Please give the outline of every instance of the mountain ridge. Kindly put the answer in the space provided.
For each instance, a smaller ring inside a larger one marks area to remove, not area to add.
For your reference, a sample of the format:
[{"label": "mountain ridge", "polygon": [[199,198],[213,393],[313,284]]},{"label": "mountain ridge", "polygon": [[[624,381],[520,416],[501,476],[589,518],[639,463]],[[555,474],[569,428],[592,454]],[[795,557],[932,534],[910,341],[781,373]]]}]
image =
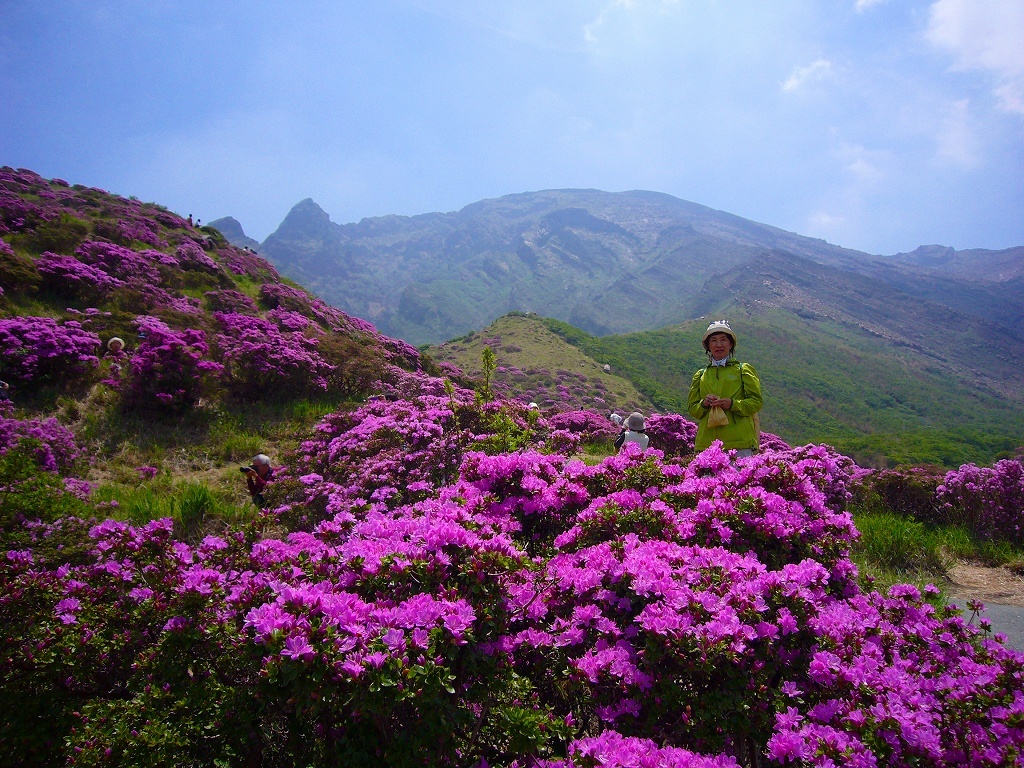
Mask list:
[{"label": "mountain ridge", "polygon": [[788,252],[834,268],[891,283],[909,297],[949,306],[953,310],[990,319],[1024,342],[1024,305],[1018,281],[1024,281],[1024,248],[955,251],[942,246],[923,246],[908,254],[884,256],[863,253],[657,192],[638,190],[610,194],[599,190],[554,189],[514,194],[478,201],[453,212],[371,217],[349,224],[336,224],[311,197],[299,202],[260,248],[281,271],[347,312],[370,319],[385,332],[416,344],[435,343],[481,328],[507,311],[533,311],[567,321],[597,335],[657,328],[697,316],[706,284],[740,264],[755,262],[769,251]]}]

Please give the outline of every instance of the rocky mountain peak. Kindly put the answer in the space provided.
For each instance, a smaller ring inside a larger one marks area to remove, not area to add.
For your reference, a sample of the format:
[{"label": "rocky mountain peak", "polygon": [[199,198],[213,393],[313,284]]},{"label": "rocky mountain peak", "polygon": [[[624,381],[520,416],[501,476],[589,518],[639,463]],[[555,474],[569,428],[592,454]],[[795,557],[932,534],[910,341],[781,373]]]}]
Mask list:
[{"label": "rocky mountain peak", "polygon": [[294,239],[322,239],[330,233],[332,225],[329,215],[311,198],[307,198],[294,205],[271,238]]}]

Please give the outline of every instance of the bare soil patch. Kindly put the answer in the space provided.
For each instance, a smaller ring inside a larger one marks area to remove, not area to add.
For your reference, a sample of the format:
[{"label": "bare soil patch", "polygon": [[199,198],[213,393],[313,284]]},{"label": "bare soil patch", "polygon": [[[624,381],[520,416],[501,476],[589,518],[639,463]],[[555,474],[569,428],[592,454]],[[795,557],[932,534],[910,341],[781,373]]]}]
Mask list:
[{"label": "bare soil patch", "polygon": [[1024,607],[1024,578],[1005,567],[987,567],[960,562],[949,571],[945,587],[949,597],[955,601],[965,601],[969,599],[978,599],[985,603]]}]

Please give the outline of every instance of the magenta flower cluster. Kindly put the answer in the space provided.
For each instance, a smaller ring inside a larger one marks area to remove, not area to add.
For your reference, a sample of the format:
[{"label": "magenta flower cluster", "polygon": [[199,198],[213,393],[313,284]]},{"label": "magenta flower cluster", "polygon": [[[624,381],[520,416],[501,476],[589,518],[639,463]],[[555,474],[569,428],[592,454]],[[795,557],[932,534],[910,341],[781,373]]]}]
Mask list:
[{"label": "magenta flower cluster", "polygon": [[73,383],[98,366],[99,336],[83,327],[81,322],[74,320],[60,321],[46,317],[20,316],[0,319],[0,362],[4,378],[29,382],[43,383],[60,380],[65,383]]},{"label": "magenta flower cluster", "polygon": [[577,434],[583,442],[596,442],[608,439],[612,439],[620,432],[620,427],[610,420],[609,415],[603,414],[590,410],[572,410],[554,414],[546,419],[548,426],[553,430],[565,430]]},{"label": "magenta flower cluster", "polygon": [[241,314],[254,315],[258,314],[258,309],[254,301],[246,294],[240,291],[232,289],[220,289],[222,290],[208,291],[204,295],[208,306],[214,311]]},{"label": "magenta flower cluster", "polygon": [[[233,313],[214,313],[221,330],[215,337],[215,344],[224,366],[223,379],[228,389],[243,397],[252,398],[262,395],[294,394],[318,389],[327,390],[327,376],[333,368],[317,352],[318,338],[306,336],[299,330],[284,330],[273,322],[252,316]],[[277,318],[287,329],[287,324],[295,325],[294,313],[278,313]]]},{"label": "magenta flower cluster", "polygon": [[[0,611],[14,619],[1,672],[46,676],[84,717],[66,738],[84,759],[98,761],[106,749],[123,752],[170,728],[178,745],[201,741],[165,702],[199,700],[219,726],[218,742],[236,753],[256,729],[288,728],[288,744],[316,743],[322,762],[375,758],[383,764],[494,765],[605,766],[861,765],[995,765],[1012,763],[1024,743],[1024,658],[964,622],[955,610],[934,608],[913,587],[895,587],[886,595],[861,592],[847,551],[857,531],[835,500],[844,498],[853,475],[850,464],[824,446],[772,452],[736,462],[715,446],[686,463],[630,448],[596,466],[530,450],[489,455],[460,447],[479,438],[461,393],[369,402],[361,411],[327,418],[293,466],[285,511],[307,510],[310,525],[281,539],[230,534],[190,546],[173,541],[169,520],[138,528],[109,521],[93,528],[90,558],[73,566],[38,558],[33,549],[9,553],[0,568],[9,589],[0,598]],[[100,682],[115,691],[120,711],[142,713],[135,731],[106,727]],[[30,622],[19,618],[42,603],[51,608]]]},{"label": "magenta flower cluster", "polygon": [[173,330],[165,322],[153,317],[141,316],[136,319],[140,340],[130,360],[130,379],[127,390],[128,402],[144,408],[153,408],[171,411],[178,411],[195,405],[209,384],[209,379],[223,370],[223,366],[206,359],[209,349],[204,332],[198,329]]},{"label": "magenta flower cluster", "polygon": [[946,519],[964,524],[981,535],[1020,544],[1024,542],[1024,461],[1017,459],[1006,459],[997,462],[991,467],[979,467],[973,464],[962,465],[958,470],[947,473],[942,483],[936,490],[936,500]]},{"label": "magenta flower cluster", "polygon": [[112,243],[97,241],[86,241],[77,248],[75,254],[79,262],[101,269],[109,279],[116,280],[118,284],[129,282],[156,285],[161,279],[161,274],[156,265],[164,262],[167,266],[176,266],[176,260],[165,254],[154,250],[137,251]]},{"label": "magenta flower cluster", "polygon": [[682,456],[693,452],[697,429],[697,424],[691,420],[678,414],[668,413],[664,414],[652,414],[645,420],[645,430],[650,440],[650,445],[661,450],[668,456]]},{"label": "magenta flower cluster", "polygon": [[72,472],[85,455],[77,444],[73,433],[55,418],[37,419],[19,419],[9,416],[9,408],[0,410],[0,454],[5,452],[23,440],[32,440],[36,445],[34,453],[39,466],[44,470],[65,475]]},{"label": "magenta flower cluster", "polygon": [[70,290],[84,298],[94,298],[105,295],[109,290],[123,285],[122,281],[109,275],[104,269],[86,264],[73,256],[55,254],[47,252],[41,255],[36,263],[36,267],[41,274],[62,290]]}]

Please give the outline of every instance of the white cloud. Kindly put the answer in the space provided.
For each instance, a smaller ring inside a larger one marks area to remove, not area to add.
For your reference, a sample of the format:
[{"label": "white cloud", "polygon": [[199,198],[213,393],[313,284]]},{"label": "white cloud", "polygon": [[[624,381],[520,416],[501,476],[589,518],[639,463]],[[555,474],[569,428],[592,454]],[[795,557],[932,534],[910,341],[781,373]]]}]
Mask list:
[{"label": "white cloud", "polygon": [[1019,0],[937,0],[931,7],[926,37],[934,44],[951,52],[956,58],[954,69],[989,71],[997,79],[994,89],[1004,110],[1024,115],[1024,3]]},{"label": "white cloud", "polygon": [[794,91],[800,88],[806,83],[820,81],[827,77],[831,72],[832,66],[831,62],[825,59],[819,59],[804,67],[797,68],[781,86],[783,91]]},{"label": "white cloud", "polygon": [[845,143],[838,149],[838,157],[856,184],[866,185],[885,180],[887,176],[885,169],[892,161],[887,151],[870,150],[859,145]]},{"label": "white cloud", "polygon": [[971,125],[969,107],[969,103],[966,99],[955,102],[946,118],[941,125],[937,137],[937,155],[939,159],[962,169],[973,169],[979,164],[978,143]]},{"label": "white cloud", "polygon": [[620,8],[628,11],[634,7],[634,0],[613,0],[610,3],[604,6],[593,20],[584,26],[583,31],[584,39],[589,43],[594,43],[598,41],[598,33],[605,24],[609,16],[616,10]]},{"label": "white cloud", "polygon": [[856,0],[856,12],[861,13],[868,9],[885,1],[886,0]]}]

